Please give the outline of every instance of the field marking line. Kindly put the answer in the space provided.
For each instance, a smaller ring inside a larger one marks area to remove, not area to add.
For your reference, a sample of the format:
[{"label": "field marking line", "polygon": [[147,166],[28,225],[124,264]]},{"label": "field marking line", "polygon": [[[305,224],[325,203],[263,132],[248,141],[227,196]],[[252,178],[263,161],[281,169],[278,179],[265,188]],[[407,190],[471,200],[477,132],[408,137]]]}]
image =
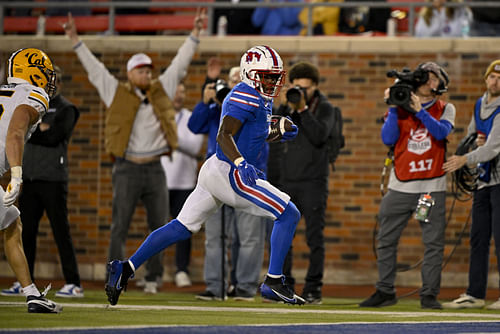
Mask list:
[{"label": "field marking line", "polygon": [[[37,332],[43,332],[66,331],[76,330],[80,331],[85,330],[106,330],[110,329],[114,330],[127,329],[168,328],[178,328],[185,327],[190,328],[194,327],[198,328],[209,327],[213,327],[214,325],[173,324],[171,325],[135,325],[101,326],[71,327],[32,328],[0,328],[0,333],[4,331],[16,331],[23,332],[36,329]],[[416,321],[382,322],[355,322],[319,323],[298,323],[286,324],[285,327],[314,326],[331,326],[360,325],[385,325],[389,324],[394,325],[405,325],[412,324],[418,325],[427,324],[452,324],[475,323],[498,323],[498,321],[490,320],[455,320],[453,321],[428,321],[422,322]],[[284,324],[243,324],[239,325],[215,325],[221,327],[278,327],[283,328]],[[488,334],[499,334],[495,332],[488,332]],[[471,332],[470,334],[483,334],[481,333]],[[461,334],[467,334],[470,332],[461,332]]]},{"label": "field marking line", "polygon": [[[301,308],[299,309],[291,307],[287,309],[283,308],[232,307],[216,307],[194,306],[175,306],[153,305],[120,305],[112,306],[108,304],[65,303],[60,303],[63,307],[109,309],[138,310],[171,310],[182,311],[223,312],[242,312],[265,313],[287,314],[288,313],[311,313],[334,314],[357,315],[381,315],[386,316],[401,317],[405,316],[410,317],[447,317],[470,318],[488,318],[500,320],[500,314],[478,313],[452,313],[440,311],[438,312],[411,312],[403,311],[399,312],[381,311],[351,310],[328,310]],[[0,306],[22,306],[27,305],[23,302],[0,302]]]}]

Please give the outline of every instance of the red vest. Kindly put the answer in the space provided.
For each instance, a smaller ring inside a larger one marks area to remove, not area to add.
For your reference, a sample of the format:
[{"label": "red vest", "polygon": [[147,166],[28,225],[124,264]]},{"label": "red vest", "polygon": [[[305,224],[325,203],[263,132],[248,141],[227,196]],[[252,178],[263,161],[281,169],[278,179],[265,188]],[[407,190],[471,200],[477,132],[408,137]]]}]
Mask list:
[{"label": "red vest", "polygon": [[[394,169],[397,179],[401,181],[406,181],[430,179],[439,177],[445,174],[442,166],[444,162],[446,149],[446,140],[437,140],[431,135],[423,124],[418,118],[399,108],[398,109],[398,123],[400,132],[400,136],[395,146],[394,155]],[[446,103],[439,100],[427,110],[431,116],[438,120],[440,119],[445,107]]]}]

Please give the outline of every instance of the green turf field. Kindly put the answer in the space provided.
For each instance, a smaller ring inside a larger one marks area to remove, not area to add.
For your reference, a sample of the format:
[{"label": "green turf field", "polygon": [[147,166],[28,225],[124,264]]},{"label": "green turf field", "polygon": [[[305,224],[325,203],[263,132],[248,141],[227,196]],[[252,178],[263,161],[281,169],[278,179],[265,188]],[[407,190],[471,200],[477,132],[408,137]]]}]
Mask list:
[{"label": "green turf field", "polygon": [[74,299],[55,298],[52,290],[47,297],[65,305],[61,314],[28,314],[22,297],[0,297],[0,328],[101,327],[151,325],[233,325],[256,324],[301,324],[351,322],[454,321],[500,321],[500,312],[485,310],[421,310],[418,299],[404,299],[394,306],[378,309],[358,308],[357,304],[362,300],[356,299],[344,299],[324,298],[322,305],[291,306],[287,305],[263,303],[259,297],[253,302],[234,301],[230,299],[224,302],[208,302],[195,300],[193,293],[159,293],[155,295],[147,295],[139,291],[130,291],[121,295],[119,304],[113,308],[108,306],[104,291],[86,289],[84,299]]}]

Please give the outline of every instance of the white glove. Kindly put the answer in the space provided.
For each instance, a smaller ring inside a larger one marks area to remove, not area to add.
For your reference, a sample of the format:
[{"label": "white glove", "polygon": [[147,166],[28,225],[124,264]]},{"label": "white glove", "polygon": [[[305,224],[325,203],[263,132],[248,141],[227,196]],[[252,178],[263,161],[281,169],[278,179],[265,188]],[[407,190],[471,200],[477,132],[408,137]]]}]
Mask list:
[{"label": "white glove", "polygon": [[15,166],[11,168],[11,180],[5,192],[3,199],[4,206],[7,207],[11,206],[16,200],[19,194],[22,182],[22,166]]}]

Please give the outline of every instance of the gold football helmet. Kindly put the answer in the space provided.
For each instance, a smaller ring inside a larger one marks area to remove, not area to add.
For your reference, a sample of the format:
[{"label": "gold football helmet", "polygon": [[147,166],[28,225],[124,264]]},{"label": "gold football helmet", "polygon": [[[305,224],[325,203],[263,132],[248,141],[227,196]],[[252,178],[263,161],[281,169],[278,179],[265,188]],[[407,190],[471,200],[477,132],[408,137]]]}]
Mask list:
[{"label": "gold football helmet", "polygon": [[23,79],[33,85],[38,87],[45,88],[50,97],[54,94],[56,88],[55,84],[56,76],[53,65],[49,57],[41,50],[33,48],[23,48],[11,54],[8,63],[8,76],[11,77]]}]

